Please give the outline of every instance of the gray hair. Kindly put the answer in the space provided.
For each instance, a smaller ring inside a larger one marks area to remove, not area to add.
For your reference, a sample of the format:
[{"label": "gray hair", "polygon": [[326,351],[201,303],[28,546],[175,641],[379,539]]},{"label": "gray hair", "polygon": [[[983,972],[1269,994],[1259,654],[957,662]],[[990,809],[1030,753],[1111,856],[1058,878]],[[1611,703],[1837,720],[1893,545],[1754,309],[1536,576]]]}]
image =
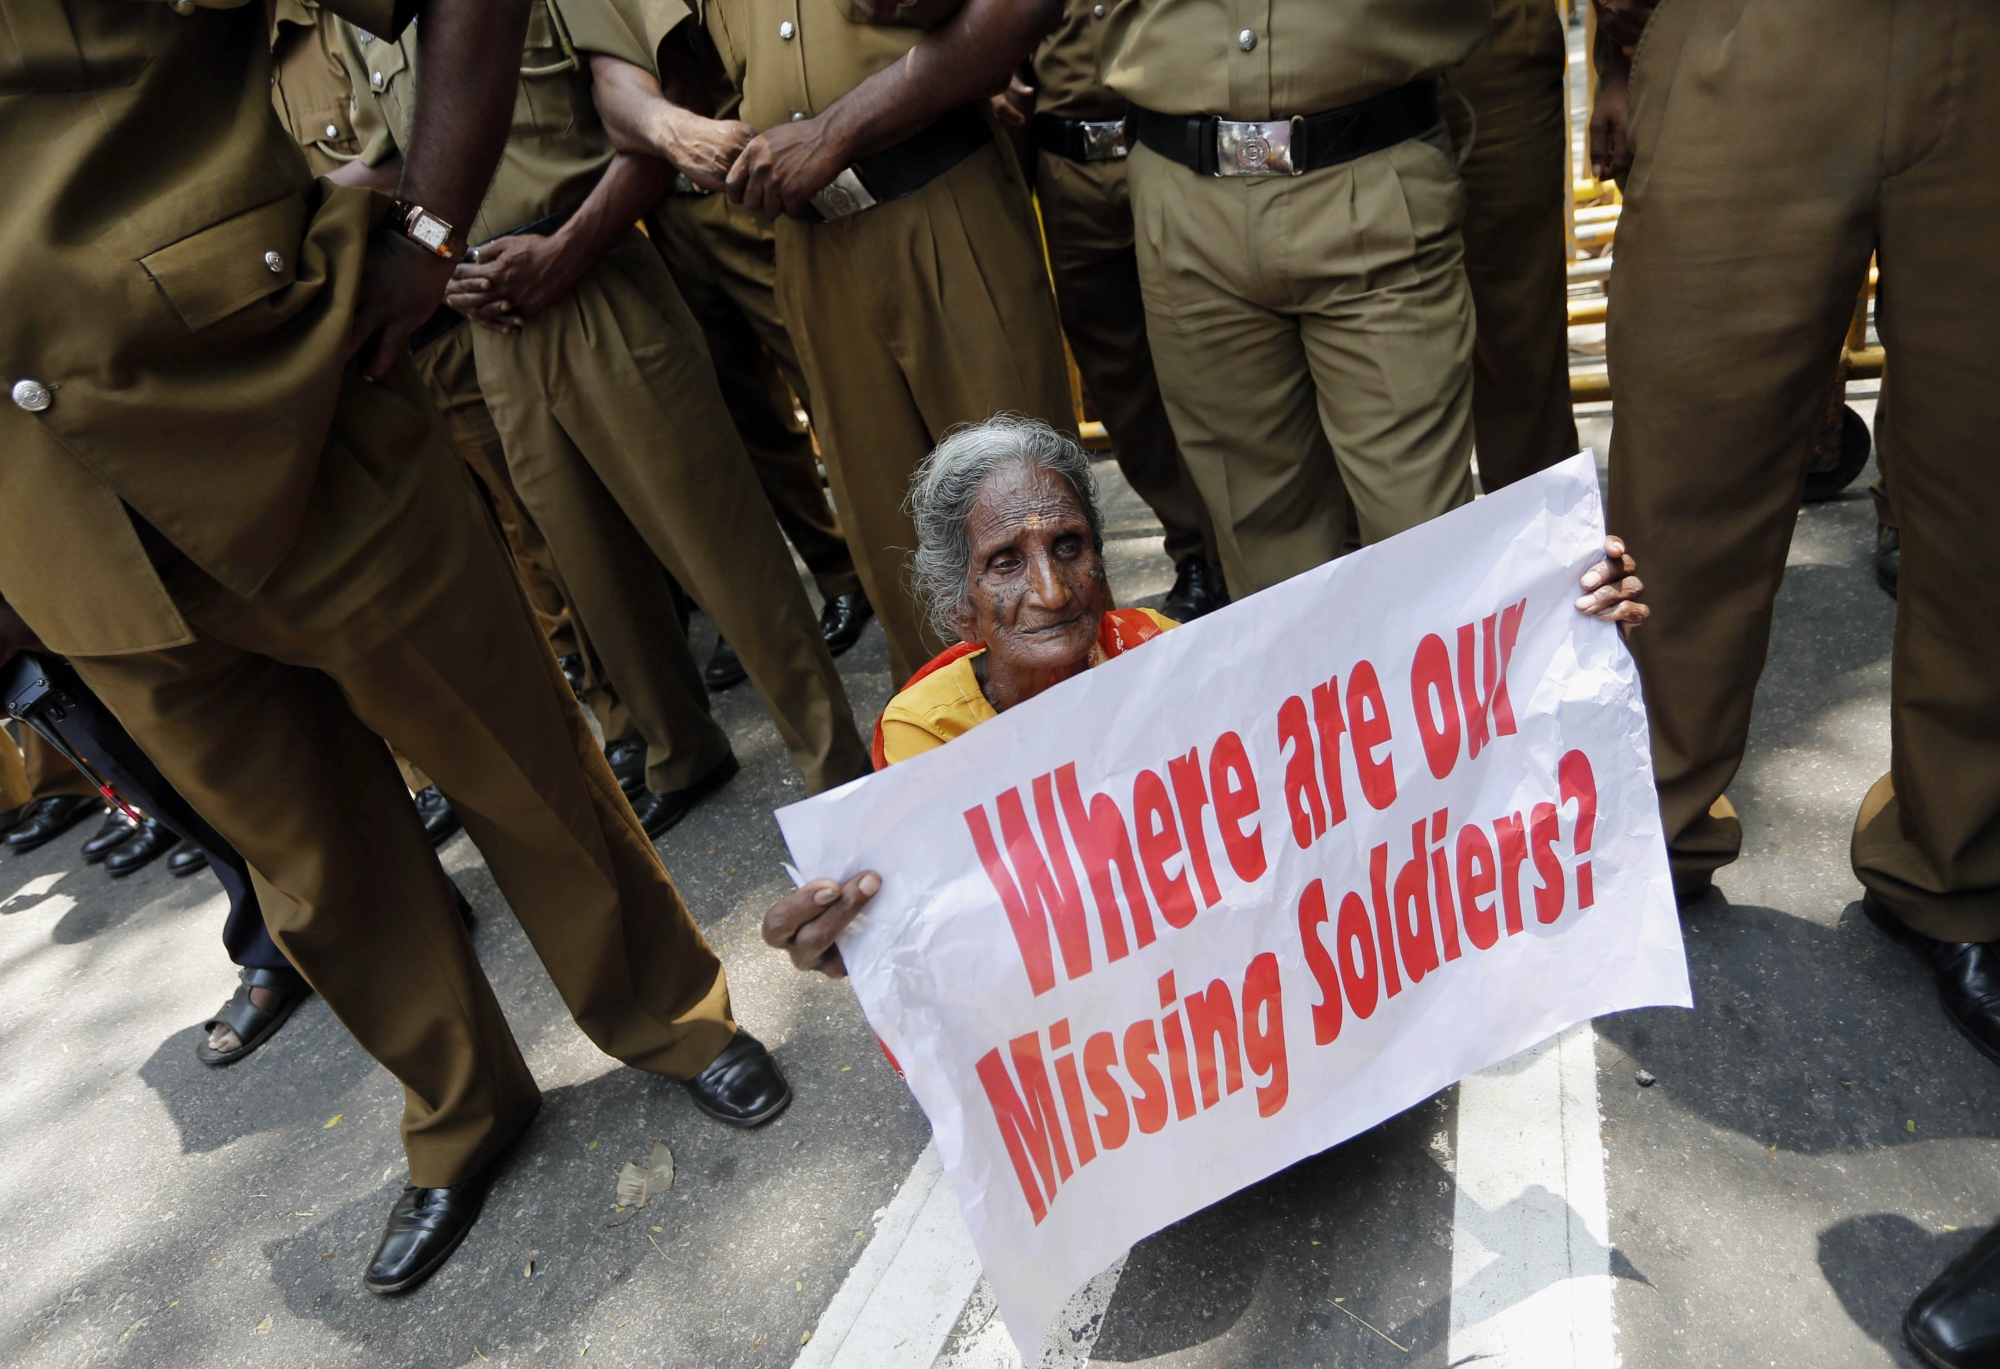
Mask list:
[{"label": "gray hair", "polygon": [[957,637],[957,617],[969,601],[968,584],[972,551],[967,523],[985,483],[997,474],[1024,466],[1044,470],[1063,478],[1075,494],[1089,524],[1096,550],[1102,552],[1102,522],[1089,458],[1074,439],[1041,420],[1003,412],[982,423],[963,425],[950,430],[913,476],[906,509],[915,526],[919,543],[909,569],[913,592],[939,635],[949,641]]}]

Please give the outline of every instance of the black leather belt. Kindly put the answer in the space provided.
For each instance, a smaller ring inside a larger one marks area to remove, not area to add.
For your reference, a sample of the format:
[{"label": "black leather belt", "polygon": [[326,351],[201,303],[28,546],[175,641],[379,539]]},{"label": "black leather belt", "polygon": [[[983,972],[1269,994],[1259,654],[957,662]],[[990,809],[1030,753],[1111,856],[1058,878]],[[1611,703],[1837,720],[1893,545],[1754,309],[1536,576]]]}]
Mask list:
[{"label": "black leather belt", "polygon": [[1089,163],[1123,159],[1128,153],[1125,119],[1097,121],[1076,119],[1037,113],[1030,124],[1033,141],[1041,149],[1073,161]]},{"label": "black leather belt", "polygon": [[975,106],[967,105],[946,114],[918,133],[884,151],[859,159],[811,200],[804,218],[832,222],[885,202],[909,196],[991,142],[991,129]]},{"label": "black leather belt", "polygon": [[1165,115],[1133,106],[1129,115],[1132,135],[1150,149],[1201,174],[1221,176],[1294,175],[1347,162],[1423,134],[1436,125],[1439,117],[1435,82],[1425,79],[1342,108],[1276,121],[1231,121],[1208,115]]},{"label": "black leather belt", "polygon": [[551,235],[561,229],[575,213],[578,206],[573,206],[515,226],[484,241],[490,242],[507,237],[525,235],[546,236]]}]

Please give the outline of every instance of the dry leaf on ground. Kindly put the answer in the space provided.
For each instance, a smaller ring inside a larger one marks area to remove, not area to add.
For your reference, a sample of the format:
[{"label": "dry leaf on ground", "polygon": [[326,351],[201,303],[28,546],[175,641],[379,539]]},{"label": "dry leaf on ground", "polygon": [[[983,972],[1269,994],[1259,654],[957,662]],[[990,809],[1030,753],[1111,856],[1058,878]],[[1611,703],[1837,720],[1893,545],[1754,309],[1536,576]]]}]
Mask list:
[{"label": "dry leaf on ground", "polygon": [[674,1163],[672,1153],[666,1145],[656,1140],[646,1165],[642,1167],[628,1162],[620,1173],[617,1185],[617,1203],[622,1206],[643,1207],[652,1199],[669,1190],[674,1181]]}]

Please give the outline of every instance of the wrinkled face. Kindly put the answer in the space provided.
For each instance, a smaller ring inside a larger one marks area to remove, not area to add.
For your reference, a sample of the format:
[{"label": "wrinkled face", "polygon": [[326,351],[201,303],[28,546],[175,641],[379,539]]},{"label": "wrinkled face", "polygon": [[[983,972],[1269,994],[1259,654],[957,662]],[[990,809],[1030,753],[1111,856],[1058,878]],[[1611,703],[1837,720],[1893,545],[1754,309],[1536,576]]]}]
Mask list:
[{"label": "wrinkled face", "polygon": [[971,552],[968,576],[968,606],[961,612],[958,625],[962,639],[978,642],[1016,671],[1076,671],[1085,667],[1102,616],[1111,606],[1110,591],[1084,509],[1066,479],[1040,468],[1015,467],[988,478],[966,523]]}]

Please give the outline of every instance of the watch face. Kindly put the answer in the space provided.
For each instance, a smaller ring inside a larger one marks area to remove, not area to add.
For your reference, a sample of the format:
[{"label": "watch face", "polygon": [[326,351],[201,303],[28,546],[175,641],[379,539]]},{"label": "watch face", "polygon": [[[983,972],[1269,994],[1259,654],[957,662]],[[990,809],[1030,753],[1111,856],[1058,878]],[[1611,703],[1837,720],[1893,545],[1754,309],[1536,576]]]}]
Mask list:
[{"label": "watch face", "polygon": [[444,247],[450,232],[449,226],[439,219],[427,213],[421,212],[414,216],[408,230],[411,236],[433,251],[438,251]]}]

